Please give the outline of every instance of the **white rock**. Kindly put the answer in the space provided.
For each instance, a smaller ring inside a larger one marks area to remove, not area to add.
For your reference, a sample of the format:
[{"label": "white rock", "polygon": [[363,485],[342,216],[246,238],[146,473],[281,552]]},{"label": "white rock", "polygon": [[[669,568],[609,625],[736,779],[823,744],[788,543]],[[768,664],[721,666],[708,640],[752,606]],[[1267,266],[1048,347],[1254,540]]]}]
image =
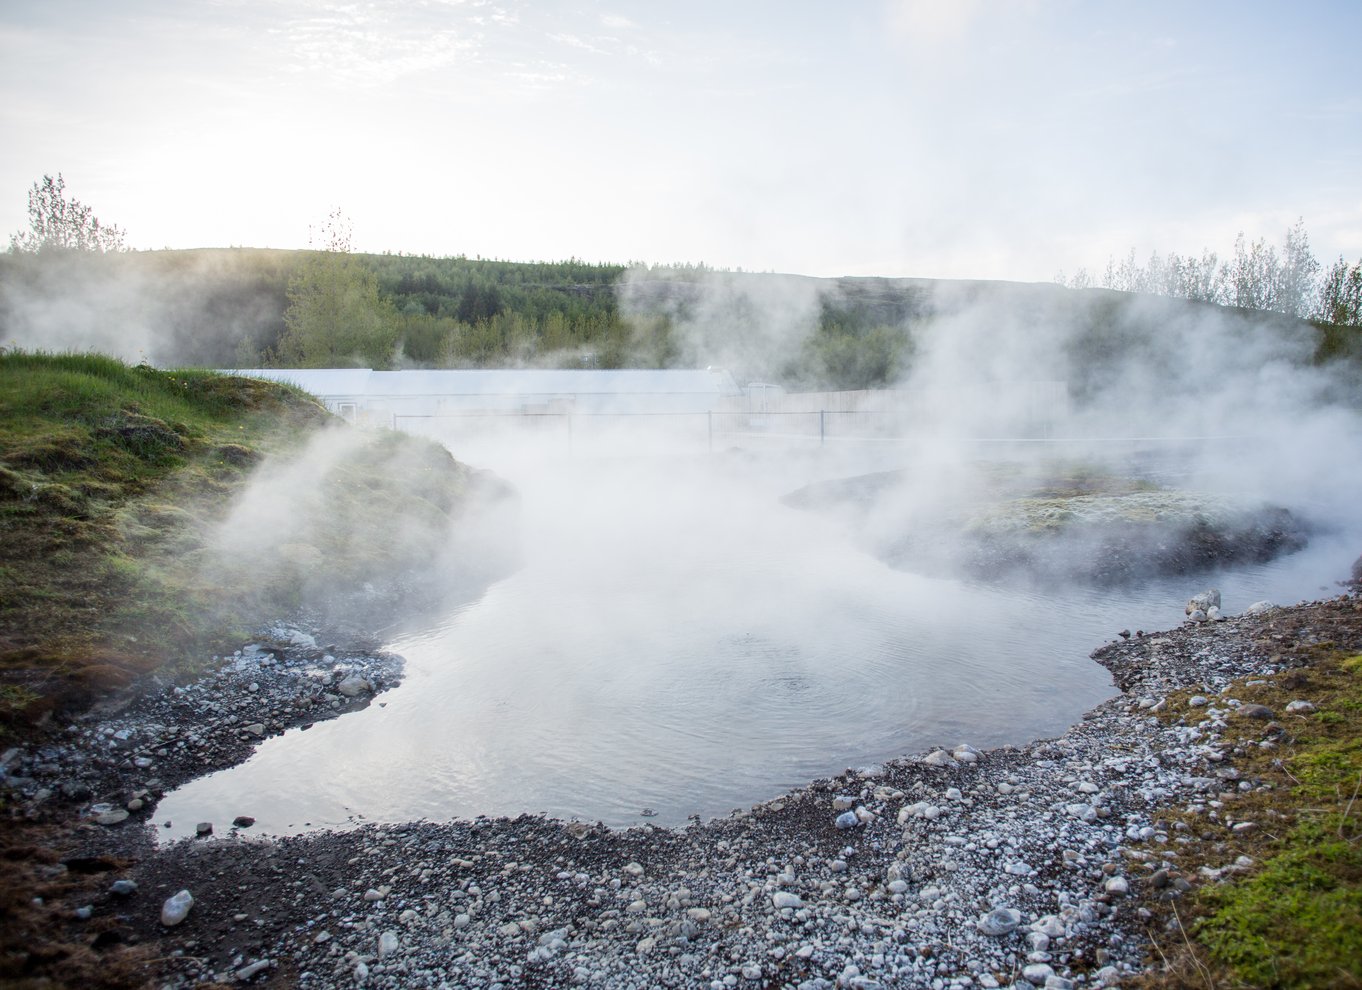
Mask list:
[{"label": "white rock", "polygon": [[1033,963],[1024,967],[1022,973],[1023,977],[1030,983],[1043,985],[1048,977],[1053,975],[1054,971],[1052,967],[1044,963]]},{"label": "white rock", "polygon": [[164,902],[160,918],[162,924],[168,927],[176,926],[185,920],[194,902],[193,898],[188,890],[184,889],[173,895]]},{"label": "white rock", "polygon": [[1129,890],[1129,886],[1128,881],[1123,877],[1115,876],[1108,879],[1104,884],[1104,888],[1107,893],[1116,894],[1126,894]]},{"label": "white rock", "polygon": [[1276,607],[1273,603],[1267,600],[1262,600],[1249,605],[1245,610],[1243,614],[1246,616],[1254,616],[1262,614],[1271,610]]},{"label": "white rock", "polygon": [[788,908],[795,909],[805,906],[803,900],[797,895],[793,893],[784,891],[776,892],[772,897],[773,906],[777,909],[784,909]]},{"label": "white rock", "polygon": [[361,694],[366,694],[372,692],[372,686],[368,680],[357,674],[353,674],[343,679],[335,688],[338,692],[347,697],[355,697]]},{"label": "white rock", "polygon": [[1316,710],[1316,706],[1307,700],[1293,700],[1285,706],[1285,711],[1293,713],[1308,713]]},{"label": "white rock", "polygon": [[855,806],[856,800],[854,797],[846,795],[839,795],[833,798],[833,810],[840,812],[850,810]]},{"label": "white rock", "polygon": [[378,944],[378,955],[380,959],[397,952],[400,945],[398,935],[394,932],[389,930],[381,933]]},{"label": "white rock", "polygon": [[861,822],[856,813],[851,811],[846,811],[836,817],[835,824],[838,829],[849,829],[857,827]]},{"label": "white rock", "polygon": [[955,766],[957,763],[948,751],[937,749],[921,759],[921,763],[932,766]]}]

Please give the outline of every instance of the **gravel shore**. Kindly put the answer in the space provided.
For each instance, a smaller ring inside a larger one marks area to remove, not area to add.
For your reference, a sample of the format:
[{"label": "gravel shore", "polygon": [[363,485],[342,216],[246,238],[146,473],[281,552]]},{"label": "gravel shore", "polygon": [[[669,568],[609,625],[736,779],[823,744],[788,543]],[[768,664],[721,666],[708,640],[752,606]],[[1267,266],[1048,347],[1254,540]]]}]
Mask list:
[{"label": "gravel shore", "polygon": [[[50,866],[48,880],[79,871],[90,879],[37,906],[73,940],[103,951],[154,954],[156,985],[189,986],[204,982],[311,987],[1017,987],[1119,986],[1148,962],[1149,898],[1169,898],[1247,867],[1242,861],[1186,861],[1187,836],[1160,823],[1160,811],[1194,808],[1232,832],[1234,795],[1265,785],[1240,776],[1218,733],[1239,706],[1231,682],[1287,669],[1318,641],[1362,650],[1362,603],[1350,596],[1119,641],[1094,652],[1121,690],[1058,738],[980,753],[962,744],[823,780],[734,816],[680,829],[618,829],[535,817],[378,826],[270,840],[251,838],[249,827],[156,850],[147,821],[159,791],[205,770],[241,759],[259,736],[364,703],[400,676],[400,660],[374,653],[330,651],[292,630],[233,658],[218,675],[76,724],[67,745],[4,755],[11,804],[38,819],[64,808],[80,813],[67,858]],[[1178,691],[1199,694],[1208,717],[1194,724],[1162,717],[1166,697]],[[162,905],[182,889],[194,898],[185,920],[163,924]]]}]

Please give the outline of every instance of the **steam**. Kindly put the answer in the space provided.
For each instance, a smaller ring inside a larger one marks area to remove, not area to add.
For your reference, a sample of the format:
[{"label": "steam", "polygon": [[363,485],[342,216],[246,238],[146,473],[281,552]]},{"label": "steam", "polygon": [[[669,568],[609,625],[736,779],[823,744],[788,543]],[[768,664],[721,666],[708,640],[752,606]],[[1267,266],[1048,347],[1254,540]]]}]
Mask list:
[{"label": "steam", "polygon": [[[249,258],[229,251],[170,252],[162,255],[49,251],[0,255],[0,345],[29,350],[99,352],[131,362],[168,366],[229,367],[256,363],[240,359],[258,352],[257,344],[281,323],[286,302],[284,279],[270,252],[251,252]],[[260,291],[262,267],[272,291]]]},{"label": "steam", "polygon": [[706,269],[635,266],[626,273],[617,290],[621,313],[639,326],[660,318],[669,321],[677,353],[673,364],[678,367],[720,367],[732,371],[739,382],[772,378],[818,327],[820,304],[828,285],[824,280],[792,275],[721,272]]},{"label": "steam", "polygon": [[254,597],[262,615],[279,614],[282,609],[309,611],[335,626],[368,633],[460,597],[474,594],[509,565],[513,545],[508,527],[512,503],[504,486],[455,461],[437,445],[386,432],[365,431],[339,425],[317,432],[301,449],[265,459],[213,534],[205,557],[204,578],[231,592]]}]

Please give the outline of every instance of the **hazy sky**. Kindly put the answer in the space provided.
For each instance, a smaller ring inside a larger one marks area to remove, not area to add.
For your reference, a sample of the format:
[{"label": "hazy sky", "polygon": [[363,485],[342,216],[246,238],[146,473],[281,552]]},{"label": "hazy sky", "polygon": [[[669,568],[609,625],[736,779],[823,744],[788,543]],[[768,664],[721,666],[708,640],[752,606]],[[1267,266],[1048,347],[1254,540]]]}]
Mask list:
[{"label": "hazy sky", "polygon": [[1129,250],[1229,251],[1239,229],[1275,242],[1299,215],[1320,258],[1362,255],[1362,3],[1025,0],[750,0],[594,3],[589,0],[8,0],[0,9],[0,237],[26,226],[26,190],[45,173],[64,172],[68,191],[145,248],[241,245],[300,248],[333,207],[350,215],[357,250],[530,259],[685,262],[813,274],[971,276],[1042,280]]}]

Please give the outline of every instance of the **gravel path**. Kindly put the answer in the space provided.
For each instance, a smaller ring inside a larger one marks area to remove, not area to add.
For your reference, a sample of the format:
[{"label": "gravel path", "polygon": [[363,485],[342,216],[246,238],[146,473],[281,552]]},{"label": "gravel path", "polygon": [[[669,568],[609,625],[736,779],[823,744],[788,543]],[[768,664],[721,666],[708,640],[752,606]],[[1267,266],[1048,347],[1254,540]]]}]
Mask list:
[{"label": "gravel path", "polygon": [[[68,921],[106,934],[111,943],[155,943],[164,984],[187,987],[200,981],[310,987],[999,987],[1115,986],[1142,966],[1148,946],[1142,897],[1168,897],[1243,868],[1244,863],[1183,861],[1184,836],[1157,823],[1160,810],[1200,806],[1230,830],[1229,794],[1263,785],[1240,778],[1216,731],[1239,703],[1225,688],[1235,679],[1276,672],[1294,663],[1294,650],[1324,639],[1362,648],[1362,603],[1348,597],[1118,642],[1093,653],[1123,690],[1057,739],[981,753],[962,745],[821,781],[735,816],[676,831],[645,827],[620,831],[535,817],[379,826],[266,841],[249,838],[249,830],[152,851],[142,820],[155,800],[130,753],[149,752],[165,782],[173,746],[117,748],[119,719],[145,726],[140,709],[79,728],[82,738],[115,740],[122,777],[87,773],[88,802],[125,808],[135,786],[147,805],[119,824],[83,826],[86,852],[114,852],[136,864],[100,877],[86,917]],[[333,711],[352,703],[335,690],[353,668],[377,687],[397,676],[392,658],[320,661],[305,642],[242,654],[223,675],[278,712],[267,731],[318,710]],[[1202,694],[1211,717],[1195,728],[1160,718],[1161,701],[1175,689]],[[31,754],[9,755],[11,790],[61,789]],[[172,928],[161,923],[163,902],[182,889],[194,897],[188,916]],[[248,743],[260,718],[225,705],[235,743]],[[114,893],[113,879],[133,880],[136,890]],[[47,764],[69,777],[67,764],[49,752]],[[298,688],[319,688],[300,708]],[[126,789],[109,802],[109,779]]]}]

